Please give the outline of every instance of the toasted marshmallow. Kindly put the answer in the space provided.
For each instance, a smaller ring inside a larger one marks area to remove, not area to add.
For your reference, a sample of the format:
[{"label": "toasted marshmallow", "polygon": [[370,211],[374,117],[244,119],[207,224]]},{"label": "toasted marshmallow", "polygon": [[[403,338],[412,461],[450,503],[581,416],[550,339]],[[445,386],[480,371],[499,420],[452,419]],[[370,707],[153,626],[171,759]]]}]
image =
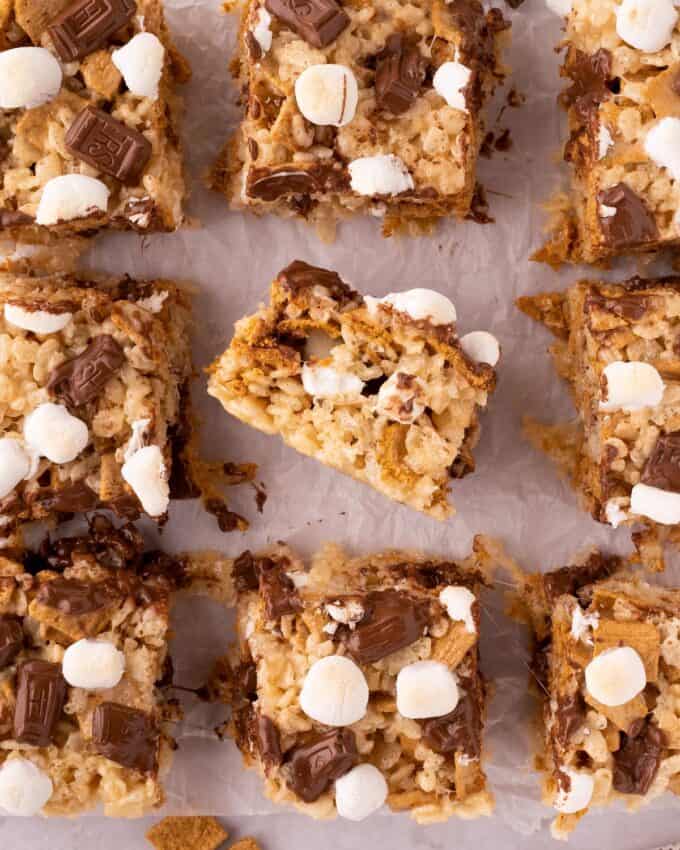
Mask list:
[{"label": "toasted marshmallow", "polygon": [[402,668],[398,674],[396,682],[396,700],[398,712],[404,717],[412,719],[421,719],[444,716],[455,709],[459,700],[459,693],[456,675],[443,663],[431,659],[410,664]]},{"label": "toasted marshmallow", "polygon": [[4,317],[7,322],[15,326],[40,335],[45,335],[62,331],[70,322],[73,314],[69,312],[53,313],[41,310],[31,311],[16,305],[4,304]]},{"label": "toasted marshmallow", "polygon": [[562,768],[562,772],[569,778],[569,789],[559,789],[554,801],[554,807],[563,814],[573,814],[587,808],[591,801],[594,789],[594,776],[588,772],[578,772],[570,768]]},{"label": "toasted marshmallow", "polygon": [[34,108],[51,100],[59,93],[62,81],[62,70],[57,60],[47,49],[39,47],[19,47],[0,52],[0,109]]},{"label": "toasted marshmallow", "polygon": [[388,793],[388,786],[384,776],[378,768],[368,762],[358,765],[335,781],[335,801],[338,813],[341,817],[354,821],[361,821],[375,812],[384,804]]},{"label": "toasted marshmallow", "polygon": [[546,0],[546,5],[548,9],[557,15],[565,17],[571,13],[572,7],[572,0]]},{"label": "toasted marshmallow", "polygon": [[350,182],[352,190],[361,195],[369,196],[382,195],[395,195],[414,189],[414,181],[405,164],[399,157],[391,154],[360,157],[349,163]]},{"label": "toasted marshmallow", "polygon": [[606,706],[613,707],[624,705],[644,690],[646,683],[646,675],[643,662],[636,650],[628,646],[620,646],[603,652],[590,661],[585,670],[585,681],[588,692],[596,700]]},{"label": "toasted marshmallow", "polygon": [[129,457],[122,466],[121,473],[124,480],[128,483],[139,499],[145,512],[150,516],[154,517],[159,516],[166,512],[169,504],[169,486],[166,469],[161,450],[157,445],[149,445],[141,448]]},{"label": "toasted marshmallow", "polygon": [[460,338],[460,344],[467,356],[475,362],[485,363],[493,367],[497,364],[500,357],[500,346],[498,341],[491,333],[484,331],[473,331]]},{"label": "toasted marshmallow", "polygon": [[471,72],[469,68],[457,61],[446,61],[438,68],[433,77],[433,86],[436,92],[445,99],[448,105],[464,112],[468,112],[465,93],[466,88],[470,82]]},{"label": "toasted marshmallow", "polygon": [[666,117],[656,123],[648,132],[644,144],[645,150],[652,161],[660,167],[667,169],[675,180],[680,179],[680,118]]},{"label": "toasted marshmallow", "polygon": [[348,395],[357,395],[361,393],[364,383],[357,376],[347,372],[341,372],[330,366],[304,364],[302,368],[302,381],[305,391],[316,398],[330,398]]},{"label": "toasted marshmallow", "polygon": [[70,645],[65,651],[62,662],[62,671],[65,679],[69,685],[90,690],[108,689],[116,686],[120,681],[125,670],[125,655],[111,643],[105,640],[81,639]]},{"label": "toasted marshmallow", "polygon": [[320,360],[330,356],[332,349],[342,341],[335,339],[324,331],[319,329],[312,329],[309,333],[305,341],[305,359],[315,359]]},{"label": "toasted marshmallow", "polygon": [[165,54],[165,48],[157,36],[149,32],[140,32],[122,47],[112,52],[111,59],[123,77],[126,85],[132,94],[157,100],[159,95],[159,85],[163,69]]},{"label": "toasted marshmallow", "polygon": [[670,43],[675,25],[678,19],[678,13],[672,0],[623,0],[616,9],[616,30],[620,38],[632,47],[647,53],[652,53],[662,50]]},{"label": "toasted marshmallow", "polygon": [[67,174],[50,179],[44,186],[36,214],[36,223],[40,225],[50,225],[91,215],[95,212],[106,212],[110,193],[108,188],[101,180],[80,174]]},{"label": "toasted marshmallow", "polygon": [[606,157],[610,147],[614,146],[614,140],[608,127],[604,123],[600,123],[598,131],[598,159],[600,160]]},{"label": "toasted marshmallow", "polygon": [[6,811],[10,815],[27,817],[37,814],[49,800],[53,792],[53,785],[49,776],[42,771],[31,761],[21,758],[15,758],[4,762],[0,769],[0,808]]},{"label": "toasted marshmallow", "polygon": [[13,491],[17,484],[28,476],[31,468],[31,459],[20,443],[16,440],[11,438],[0,438],[0,499],[3,499]]},{"label": "toasted marshmallow", "polygon": [[476,600],[474,594],[467,588],[463,586],[447,586],[439,593],[439,601],[446,608],[449,618],[454,621],[463,622],[467,631],[471,633],[476,633],[477,629],[473,612],[473,606]]},{"label": "toasted marshmallow", "polygon": [[680,522],[680,493],[665,490],[638,482],[632,489],[631,496],[631,513],[647,517],[658,523],[666,525],[674,525]]},{"label": "toasted marshmallow", "polygon": [[421,416],[426,407],[425,393],[423,384],[415,376],[402,372],[396,372],[380,387],[376,401],[376,410],[390,419],[403,424],[411,424]]},{"label": "toasted marshmallow", "polygon": [[604,411],[612,411],[618,409],[630,412],[642,409],[646,407],[656,407],[662,400],[665,387],[662,379],[655,367],[650,364],[638,361],[625,362],[617,361],[609,364],[604,370],[603,374],[606,381],[606,399],[600,402],[600,409]]},{"label": "toasted marshmallow", "polygon": [[388,304],[396,311],[405,313],[415,320],[426,320],[435,325],[443,325],[455,323],[457,316],[454,305],[445,295],[430,289],[418,288],[401,292],[391,293],[379,299],[368,296],[364,298],[369,315],[376,316],[380,304]]},{"label": "toasted marshmallow", "polygon": [[49,402],[40,405],[27,416],[24,422],[24,438],[29,447],[41,456],[57,464],[63,464],[75,460],[85,448],[90,440],[87,425],[80,419],[70,414],[65,406]]},{"label": "toasted marshmallow", "polygon": [[263,6],[259,8],[255,24],[251,31],[263,54],[266,54],[270,49],[272,44],[273,36],[271,29],[272,18],[268,11]]},{"label": "toasted marshmallow", "polygon": [[599,615],[595,612],[591,614],[584,614],[580,606],[576,605],[572,613],[572,619],[570,632],[571,636],[575,641],[584,643],[590,645],[594,644],[591,636],[592,630],[596,629],[599,623]]},{"label": "toasted marshmallow", "polygon": [[317,126],[332,126],[341,127],[351,122],[355,115],[358,102],[358,87],[356,78],[349,67],[337,64],[317,64],[307,68],[300,74],[295,83],[295,95],[298,108],[306,119]]},{"label": "toasted marshmallow", "polygon": [[331,655],[316,661],[310,668],[305,678],[300,695],[300,705],[305,714],[315,720],[326,725],[336,727],[346,726],[359,721],[365,716],[368,704],[369,690],[364,674],[358,666],[346,656]]}]

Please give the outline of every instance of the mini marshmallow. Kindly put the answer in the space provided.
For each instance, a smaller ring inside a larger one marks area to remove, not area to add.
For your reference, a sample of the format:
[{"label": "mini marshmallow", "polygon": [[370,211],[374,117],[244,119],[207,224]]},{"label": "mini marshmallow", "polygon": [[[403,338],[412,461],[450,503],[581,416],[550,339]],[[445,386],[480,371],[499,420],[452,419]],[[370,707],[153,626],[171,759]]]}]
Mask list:
[{"label": "mini marshmallow", "polygon": [[0,769],[0,808],[6,811],[10,815],[27,817],[37,814],[49,800],[53,792],[53,785],[50,777],[41,770],[31,761],[21,758],[15,758],[4,762]]},{"label": "mini marshmallow", "polygon": [[69,463],[77,458],[90,441],[87,425],[80,419],[70,414],[64,405],[48,402],[40,405],[27,416],[24,422],[24,437],[28,446],[40,455],[57,464]]},{"label": "mini marshmallow", "polygon": [[363,673],[359,667],[346,656],[331,655],[316,661],[310,668],[305,678],[300,695],[300,705],[305,714],[314,720],[329,726],[337,727],[350,725],[362,719],[366,713],[369,696],[369,689]]},{"label": "mini marshmallow", "polygon": [[596,700],[606,706],[613,707],[624,705],[644,690],[647,681],[643,662],[636,650],[628,646],[620,646],[603,652],[590,661],[585,670],[585,681],[588,692]]},{"label": "mini marshmallow", "polygon": [[645,150],[652,161],[660,167],[666,168],[675,180],[680,179],[680,119],[673,117],[665,117],[656,123],[648,132],[644,144]]},{"label": "mini marshmallow", "polygon": [[578,642],[582,642],[589,645],[594,644],[591,635],[592,630],[596,629],[599,623],[599,615],[595,612],[591,614],[584,614],[579,605],[576,605],[573,611],[570,633],[573,639]]},{"label": "mini marshmallow", "polygon": [[675,25],[678,19],[678,13],[672,0],[622,0],[621,4],[616,9],[616,30],[620,38],[632,47],[647,53],[652,53],[662,50],[670,43]]},{"label": "mini marshmallow", "polygon": [[378,768],[368,762],[358,765],[335,781],[335,801],[338,813],[341,817],[354,821],[361,821],[375,812],[384,804],[388,793],[388,786],[384,776]]},{"label": "mini marshmallow", "polygon": [[361,157],[356,159],[349,163],[350,182],[352,190],[361,195],[371,196],[378,195],[395,195],[414,189],[413,179],[406,166],[400,158],[392,154]]},{"label": "mini marshmallow", "polygon": [[467,588],[463,586],[447,586],[439,593],[439,601],[446,608],[449,618],[454,621],[464,622],[466,630],[471,633],[476,633],[477,629],[472,609],[476,599],[473,593]]},{"label": "mini marshmallow", "polygon": [[121,48],[113,51],[110,58],[122,75],[126,85],[130,92],[139,96],[157,100],[159,93],[159,83],[162,75],[165,53],[165,48],[157,36],[149,32],[141,32],[136,35]]},{"label": "mini marshmallow", "polygon": [[421,719],[444,716],[455,709],[459,700],[459,693],[456,675],[444,664],[438,661],[426,660],[410,664],[402,668],[398,674],[396,682],[396,700],[398,712],[404,717],[412,719]]},{"label": "mini marshmallow", "polygon": [[272,44],[273,36],[271,28],[272,17],[264,7],[260,7],[255,25],[251,31],[263,54],[266,54],[270,49]]},{"label": "mini marshmallow", "polygon": [[468,112],[465,93],[465,89],[470,82],[471,72],[469,68],[457,61],[446,61],[438,68],[433,77],[433,86],[437,93],[445,99],[448,105],[464,112]]},{"label": "mini marshmallow", "polygon": [[317,64],[307,68],[300,74],[295,83],[295,95],[298,108],[306,119],[317,126],[332,126],[341,127],[351,122],[355,115],[358,102],[358,86],[356,78],[350,68],[337,64]]},{"label": "mini marshmallow", "polygon": [[333,348],[342,341],[335,339],[325,332],[319,329],[312,329],[309,333],[305,341],[305,359],[312,359],[322,360],[329,356]]},{"label": "mini marshmallow", "polygon": [[146,445],[148,427],[151,423],[150,417],[133,421],[131,425],[132,433],[126,445],[124,452],[124,461],[128,461],[134,454]]},{"label": "mini marshmallow", "polygon": [[665,387],[662,379],[655,367],[650,364],[638,361],[625,362],[617,361],[608,365],[603,371],[603,375],[606,380],[605,400],[600,402],[600,409],[604,411],[612,411],[618,409],[630,412],[642,409],[646,407],[655,407],[662,401]]},{"label": "mini marshmallow", "polygon": [[41,310],[31,311],[13,304],[4,304],[4,317],[7,322],[15,326],[40,335],[45,335],[62,331],[70,322],[73,314],[69,312],[53,313]]},{"label": "mini marshmallow", "polygon": [[614,141],[610,131],[605,124],[600,124],[598,131],[598,159],[600,160],[606,157],[610,147],[614,145]]},{"label": "mini marshmallow", "polygon": [[572,7],[572,0],[546,0],[546,5],[548,9],[557,15],[565,17],[571,13]]},{"label": "mini marshmallow", "polygon": [[77,641],[69,646],[65,651],[62,662],[62,674],[69,685],[90,690],[106,689],[115,687],[120,681],[125,670],[125,655],[110,642],[85,638]]},{"label": "mini marshmallow", "polygon": [[44,186],[36,214],[36,223],[40,225],[50,225],[87,216],[99,211],[106,212],[110,193],[108,188],[101,180],[80,174],[68,174],[52,178]]},{"label": "mini marshmallow", "polygon": [[630,506],[631,513],[647,517],[658,523],[666,525],[674,525],[680,522],[680,493],[665,490],[638,482],[632,489]]},{"label": "mini marshmallow", "polygon": [[47,49],[39,47],[19,47],[0,52],[0,109],[34,108],[51,100],[59,93],[62,81],[62,70],[57,60]]},{"label": "mini marshmallow", "polygon": [[569,789],[559,789],[554,802],[554,808],[563,814],[574,814],[587,808],[591,801],[594,789],[594,776],[588,772],[578,772],[568,767],[561,770],[569,779]]},{"label": "mini marshmallow", "polygon": [[380,304],[387,304],[397,311],[405,313],[415,320],[426,320],[435,325],[443,325],[455,323],[457,316],[455,308],[451,300],[441,293],[429,289],[418,288],[389,294],[380,299],[366,296],[365,300],[366,306],[370,315],[376,315]]},{"label": "mini marshmallow", "polygon": [[325,366],[304,364],[302,370],[302,381],[305,391],[316,398],[331,398],[346,395],[357,395],[361,393],[364,385],[363,381],[351,373],[341,372],[330,366]]},{"label": "mini marshmallow", "polygon": [[460,338],[460,344],[467,356],[475,362],[485,363],[493,367],[497,364],[500,357],[500,346],[498,340],[491,333],[484,331],[473,331]]},{"label": "mini marshmallow", "polygon": [[600,218],[611,218],[617,215],[618,211],[618,207],[604,204],[600,204],[598,210],[598,214]]},{"label": "mini marshmallow", "polygon": [[122,466],[121,473],[124,480],[128,483],[139,499],[145,512],[150,516],[155,517],[165,513],[169,504],[169,486],[166,469],[161,450],[157,445],[149,445],[141,448],[129,457]]},{"label": "mini marshmallow", "polygon": [[424,386],[415,376],[401,372],[396,372],[380,387],[376,401],[376,410],[390,419],[403,424],[410,424],[416,421],[426,409],[426,400]]},{"label": "mini marshmallow", "polygon": [[0,499],[3,499],[13,491],[17,484],[28,476],[31,466],[30,458],[22,446],[17,440],[10,438],[1,438],[0,443]]},{"label": "mini marshmallow", "polygon": [[629,519],[629,514],[623,509],[620,496],[608,500],[605,506],[605,514],[606,522],[614,528],[618,528],[623,523]]}]

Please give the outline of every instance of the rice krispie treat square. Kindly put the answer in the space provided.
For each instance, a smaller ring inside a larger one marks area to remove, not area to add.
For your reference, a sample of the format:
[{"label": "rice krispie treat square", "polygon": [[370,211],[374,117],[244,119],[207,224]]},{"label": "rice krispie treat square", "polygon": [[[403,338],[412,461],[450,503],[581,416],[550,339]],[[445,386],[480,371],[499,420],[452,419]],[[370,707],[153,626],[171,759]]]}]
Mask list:
[{"label": "rice krispie treat square", "polygon": [[671,0],[573,0],[566,21],[566,56],[562,73],[569,81],[560,98],[568,112],[570,136],[563,155],[573,170],[571,197],[564,213],[559,216],[553,239],[537,256],[548,261],[598,262],[617,255],[646,252],[680,243],[680,165],[676,154],[680,140],[680,14]]},{"label": "rice krispie treat square", "polygon": [[476,160],[483,137],[482,106],[503,73],[498,57],[504,31],[510,26],[497,9],[485,13],[479,0],[315,0],[302,4],[286,0],[249,0],[244,7],[235,73],[242,90],[245,115],[240,129],[225,147],[213,171],[212,186],[226,195],[235,207],[256,212],[301,217],[315,224],[322,235],[333,236],[336,220],[358,212],[383,217],[383,233],[428,231],[441,216],[453,215],[462,219],[470,213],[475,186]]},{"label": "rice krispie treat square", "polygon": [[481,763],[486,689],[479,667],[480,610],[477,595],[485,580],[486,554],[474,554],[460,562],[431,559],[409,552],[390,552],[351,560],[337,546],[327,545],[307,564],[283,545],[256,556],[247,551],[233,562],[232,572],[238,598],[237,617],[238,648],[233,663],[233,724],[235,737],[248,765],[254,765],[263,777],[265,794],[277,803],[289,803],[315,818],[340,816],[360,821],[386,803],[393,811],[408,811],[420,823],[490,814],[493,804]]},{"label": "rice krispie treat square", "polygon": [[0,236],[29,241],[44,232],[60,237],[74,232],[89,233],[104,228],[131,229],[141,232],[172,231],[182,224],[185,189],[179,128],[181,105],[175,87],[190,76],[188,65],[175,47],[167,29],[160,0],[5,0],[0,7]]},{"label": "rice krispie treat square", "polygon": [[678,637],[680,590],[649,585],[632,573],[620,558],[592,552],[569,566],[527,579],[522,597],[534,629],[535,647],[533,668],[542,709],[540,728],[543,745],[537,764],[543,775],[543,800],[559,812],[552,828],[554,837],[565,839],[589,810],[621,798],[633,811],[667,791],[680,794],[680,642]]},{"label": "rice krispie treat square", "polygon": [[0,511],[2,536],[7,538],[20,522],[105,507],[133,520],[143,512],[160,520],[166,513],[173,484],[180,481],[190,415],[188,383],[192,369],[189,342],[190,303],[187,294],[172,282],[160,280],[136,281],[129,278],[86,280],[64,275],[35,279],[0,274]]},{"label": "rice krispie treat square", "polygon": [[46,541],[37,552],[13,553],[0,558],[0,811],[16,815],[73,815],[100,805],[107,816],[139,816],[163,804],[162,774],[169,768],[173,742],[163,730],[164,721],[172,719],[170,707],[164,705],[156,686],[165,674],[171,582],[168,556],[158,552],[143,553],[143,538],[131,524],[117,530],[102,515],[93,518],[88,535]]},{"label": "rice krispie treat square", "polygon": [[644,280],[636,277],[618,285],[590,280],[581,282],[562,293],[552,293],[519,299],[519,308],[546,325],[560,340],[552,348],[558,373],[568,380],[578,414],[578,422],[562,426],[528,425],[529,436],[552,456],[568,474],[595,519],[615,526],[641,521],[676,527],[680,524],[680,388],[676,380],[680,374],[680,277]]},{"label": "rice krispie treat square", "polygon": [[268,434],[279,434],[288,445],[370,485],[383,494],[442,520],[454,512],[447,500],[450,479],[463,477],[474,470],[473,448],[479,437],[478,411],[485,407],[496,380],[494,368],[500,352],[497,340],[488,332],[476,331],[459,338],[456,331],[456,310],[449,299],[433,290],[416,289],[376,298],[359,294],[333,272],[296,261],[280,272],[271,285],[270,305],[239,321],[229,349],[211,366],[208,390],[232,415]]}]

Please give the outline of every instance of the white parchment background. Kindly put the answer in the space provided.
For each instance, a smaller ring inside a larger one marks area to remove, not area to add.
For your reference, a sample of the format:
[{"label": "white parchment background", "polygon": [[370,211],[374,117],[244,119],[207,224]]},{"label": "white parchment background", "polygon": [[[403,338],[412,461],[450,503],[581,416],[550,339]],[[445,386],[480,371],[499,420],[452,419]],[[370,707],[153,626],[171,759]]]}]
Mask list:
[{"label": "white parchment background", "polygon": [[[573,415],[566,391],[554,375],[546,350],[550,336],[517,311],[513,302],[518,295],[563,287],[585,273],[575,268],[558,274],[527,259],[541,241],[544,216],[539,206],[561,178],[558,154],[564,126],[557,108],[559,19],[546,10],[543,0],[526,0],[517,12],[505,9],[513,24],[513,45],[507,57],[513,73],[489,115],[490,129],[511,128],[513,149],[480,162],[480,177],[488,192],[495,224],[447,223],[431,239],[383,240],[373,218],[342,225],[335,245],[324,245],[302,224],[229,213],[223,198],[204,189],[200,180],[240,115],[227,66],[235,41],[236,20],[221,13],[217,0],[166,0],[171,27],[195,74],[185,91],[187,110],[185,135],[192,186],[190,214],[201,222],[197,229],[143,239],[127,233],[102,238],[88,257],[88,264],[106,271],[192,280],[200,288],[196,297],[195,362],[200,370],[227,346],[235,319],[251,311],[265,296],[270,279],[295,258],[335,269],[361,291],[376,295],[424,285],[444,291],[457,305],[460,332],[489,328],[504,347],[498,389],[485,416],[475,475],[455,484],[453,497],[459,513],[445,524],[429,519],[325,468],[228,417],[206,393],[202,375],[195,383],[193,399],[203,420],[204,446],[210,456],[257,462],[269,497],[259,516],[250,487],[232,491],[232,506],[252,519],[249,533],[222,535],[196,502],[174,504],[161,541],[167,549],[216,548],[231,554],[284,539],[307,554],[330,538],[356,552],[387,547],[421,547],[437,554],[465,555],[476,532],[497,536],[527,568],[545,569],[561,565],[586,544],[625,548],[627,536],[598,525],[578,510],[574,496],[549,463],[522,439],[519,422],[525,413],[554,422]],[[376,817],[360,826],[341,821],[320,825],[293,814],[277,814],[259,792],[258,778],[242,770],[235,746],[210,734],[225,713],[188,697],[174,767],[167,784],[169,812],[222,814],[242,833],[256,833],[269,850],[311,848],[330,841],[339,850],[371,845],[388,847],[539,848],[552,841],[545,827],[550,813],[538,803],[537,780],[530,767],[526,657],[522,632],[503,617],[501,597],[486,598],[483,662],[497,689],[490,711],[488,774],[497,796],[497,817],[485,821],[418,828],[403,816]],[[0,849],[143,848],[143,823],[109,822],[92,816],[75,823],[0,818]],[[643,814],[630,818],[617,810],[590,816],[572,839],[576,848],[647,848],[680,837],[680,807],[668,797]],[[176,613],[176,683],[198,685],[231,638],[229,617],[211,602],[183,600]],[[511,85],[527,98],[522,108],[498,112]]]}]

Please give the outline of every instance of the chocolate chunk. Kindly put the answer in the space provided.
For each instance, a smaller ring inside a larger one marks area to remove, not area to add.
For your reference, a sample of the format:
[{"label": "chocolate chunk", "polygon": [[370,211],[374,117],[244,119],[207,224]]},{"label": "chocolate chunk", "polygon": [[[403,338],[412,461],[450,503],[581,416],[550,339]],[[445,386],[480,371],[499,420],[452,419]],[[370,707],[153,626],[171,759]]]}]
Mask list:
[{"label": "chocolate chunk", "polygon": [[607,49],[600,49],[591,55],[572,47],[568,54],[565,65],[565,72],[571,78],[572,83],[561,96],[561,100],[566,107],[573,107],[583,122],[587,120],[590,112],[600,104],[610,97],[611,92],[607,85],[611,78],[612,68],[612,55]]},{"label": "chocolate chunk", "polygon": [[611,313],[618,317],[633,321],[638,321],[645,315],[649,303],[647,297],[630,294],[625,294],[619,297],[606,297],[599,293],[594,292],[587,296],[585,303],[585,312],[588,314],[596,309]]},{"label": "chocolate chunk", "polygon": [[151,716],[145,712],[114,702],[104,702],[95,709],[92,722],[92,739],[96,751],[107,758],[126,767],[145,773],[155,772],[157,768],[157,759],[159,732]]},{"label": "chocolate chunk", "polygon": [[543,582],[545,593],[549,603],[554,604],[559,597],[566,594],[575,595],[582,588],[597,581],[607,578],[621,568],[622,564],[621,559],[616,556],[605,556],[600,553],[593,553],[584,565],[567,566],[553,571],[544,575]]},{"label": "chocolate chunk", "polygon": [[89,106],[78,114],[65,136],[65,145],[72,154],[100,171],[128,184],[137,183],[152,153],[152,146],[148,139],[140,133],[102,110]]},{"label": "chocolate chunk", "polygon": [[620,183],[615,186],[598,193],[597,204],[615,208],[616,214],[609,216],[600,216],[600,225],[606,242],[614,248],[623,247],[633,247],[642,243],[655,241],[658,237],[658,229],[654,216],[647,207],[643,200],[625,183]]},{"label": "chocolate chunk", "polygon": [[296,168],[289,166],[282,166],[278,168],[251,168],[248,174],[246,191],[248,196],[268,202],[272,202],[289,195],[300,195],[341,191],[350,185],[345,169],[331,165],[323,165],[305,169]]},{"label": "chocolate chunk", "polygon": [[61,665],[40,660],[32,660],[24,663],[19,667],[16,704],[14,718],[14,737],[18,742],[42,747],[47,746],[52,742],[56,725],[61,715],[66,694],[66,684],[61,671]]},{"label": "chocolate chunk", "polygon": [[8,615],[4,615],[0,617],[0,669],[6,667],[12,663],[24,645],[24,635],[21,621],[16,617]]},{"label": "chocolate chunk", "polygon": [[315,47],[322,48],[334,41],[338,36],[349,24],[349,18],[340,5],[336,0],[265,0],[265,6],[267,10],[281,20],[307,42]]},{"label": "chocolate chunk", "polygon": [[251,719],[251,730],[252,738],[266,771],[282,763],[282,754],[278,729],[270,718],[258,712],[254,712]]},{"label": "chocolate chunk", "polygon": [[290,755],[289,774],[288,785],[304,801],[310,803],[318,799],[332,782],[349,771],[358,762],[358,756],[354,733],[346,728],[332,731],[318,738],[309,744],[295,748]]},{"label": "chocolate chunk", "polygon": [[455,709],[447,715],[426,720],[422,724],[424,742],[434,751],[443,754],[455,752],[463,754],[469,758],[479,758],[481,751],[482,729],[482,707],[484,699],[483,687],[480,678],[460,677],[459,682],[464,693]]},{"label": "chocolate chunk", "polygon": [[73,579],[57,578],[41,584],[35,599],[41,604],[55,609],[68,616],[78,616],[85,615],[109,606],[121,595],[111,582],[90,583]]},{"label": "chocolate chunk", "polygon": [[389,110],[394,114],[401,114],[408,110],[417,98],[426,73],[426,62],[415,43],[410,42],[401,34],[394,34],[388,37],[385,47],[377,57],[375,80],[376,100],[379,107]]},{"label": "chocolate chunk", "polygon": [[31,224],[35,221],[32,217],[18,210],[11,210],[0,208],[0,228],[10,228]]},{"label": "chocolate chunk", "polygon": [[46,494],[40,495],[38,502],[46,511],[55,511],[63,513],[76,513],[94,510],[99,504],[98,495],[82,480],[57,490],[51,490]]},{"label": "chocolate chunk", "polygon": [[89,403],[99,396],[108,382],[125,362],[125,354],[118,342],[111,335],[100,335],[93,340],[84,352],[74,358],[63,363],[52,371],[47,384],[48,390],[55,396],[69,405],[75,407]]},{"label": "chocolate chunk", "polygon": [[350,653],[359,664],[373,663],[390,654],[409,645],[422,636],[424,627],[427,622],[427,608],[406,595],[395,590],[371,591],[361,601],[364,608],[364,616],[352,630],[339,632]]},{"label": "chocolate chunk", "polygon": [[132,198],[126,202],[123,212],[123,216],[136,232],[145,232],[151,229],[157,229],[162,230],[164,227],[162,216],[156,204],[153,199],[148,197],[140,199]]},{"label": "chocolate chunk", "polygon": [[137,9],[135,0],[75,0],[58,16],[53,20],[48,30],[58,54],[64,62],[70,62],[82,58],[103,46],[112,35],[123,27],[131,20]]},{"label": "chocolate chunk", "polygon": [[348,302],[356,297],[356,293],[345,283],[336,272],[322,268],[313,266],[303,261],[295,260],[280,272],[277,279],[280,284],[294,294],[300,291],[320,287],[328,291],[334,298],[342,303]]},{"label": "chocolate chunk", "polygon": [[672,433],[663,434],[658,438],[654,448],[642,471],[641,482],[650,486],[673,492],[680,492],[680,430]]},{"label": "chocolate chunk", "polygon": [[245,551],[234,560],[232,567],[232,576],[236,590],[240,593],[257,590],[259,586],[258,576],[255,566],[255,559],[250,551]]},{"label": "chocolate chunk", "polygon": [[286,563],[277,562],[268,558],[263,558],[256,561],[256,568],[259,580],[259,591],[264,601],[265,607],[265,613],[268,620],[279,620],[282,616],[295,613],[301,609],[302,605],[293,582],[285,572]]},{"label": "chocolate chunk", "polygon": [[585,721],[586,709],[584,701],[580,693],[576,692],[573,696],[558,699],[555,715],[554,737],[557,744],[564,749],[567,748],[572,737],[583,725]]},{"label": "chocolate chunk", "polygon": [[656,775],[661,759],[661,755],[666,742],[664,734],[649,718],[635,723],[628,734],[622,734],[622,742],[618,751],[614,752],[613,788],[620,793],[642,795],[647,793]]}]

